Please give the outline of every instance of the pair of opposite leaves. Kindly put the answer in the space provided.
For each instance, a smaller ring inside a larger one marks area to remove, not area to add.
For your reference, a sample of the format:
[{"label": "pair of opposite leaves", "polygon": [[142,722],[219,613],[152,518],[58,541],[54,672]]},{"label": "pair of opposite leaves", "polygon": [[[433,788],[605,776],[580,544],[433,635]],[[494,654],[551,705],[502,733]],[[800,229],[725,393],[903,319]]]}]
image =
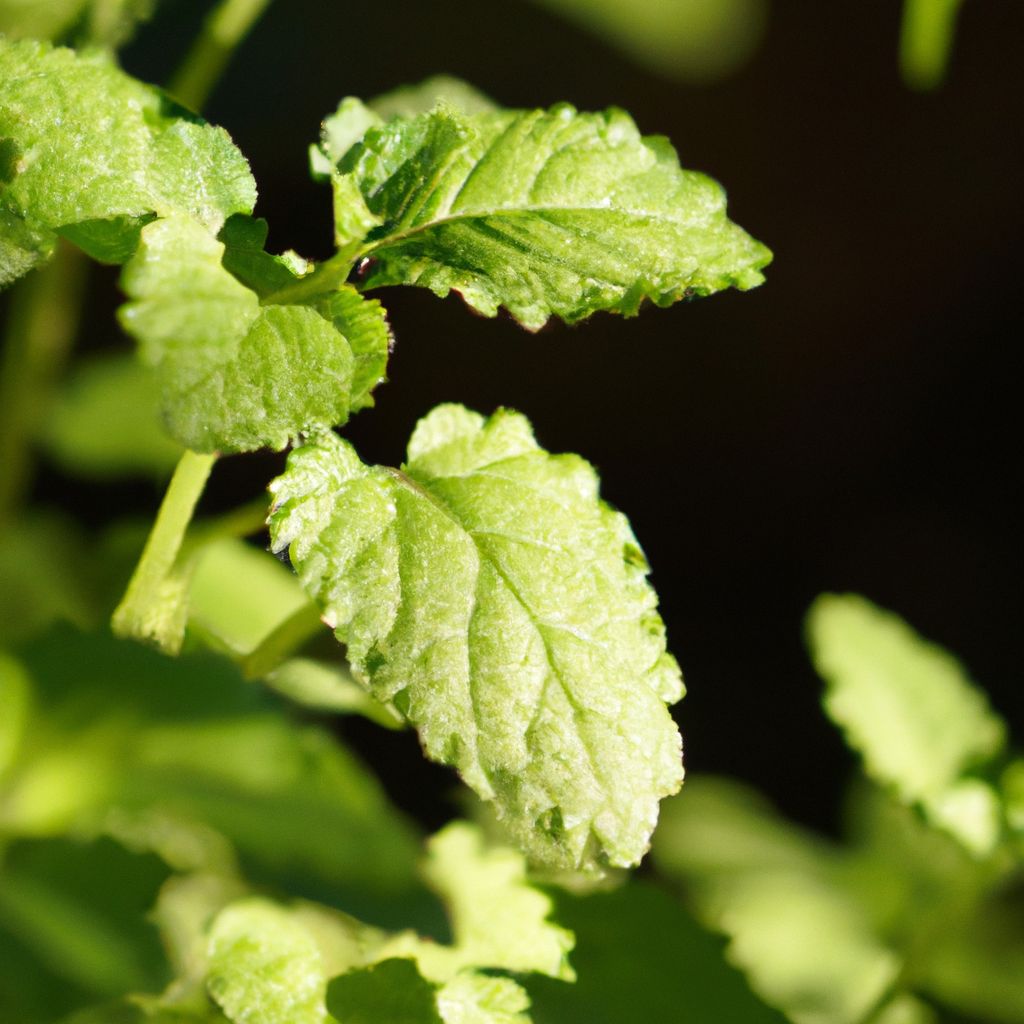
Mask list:
[{"label": "pair of opposite leaves", "polygon": [[[538,446],[524,417],[503,411],[486,420],[458,406],[441,406],[419,424],[402,471],[367,465],[329,429],[369,403],[386,365],[389,334],[382,307],[359,291],[396,282],[423,285],[443,296],[456,289],[472,307],[492,317],[502,305],[527,328],[538,328],[553,314],[571,323],[599,310],[635,313],[645,297],[663,306],[686,296],[758,284],[770,253],[726,218],[723,191],[703,175],[683,170],[667,140],[642,136],[622,111],[582,115],[564,104],[547,111],[506,111],[447,81],[385,99],[375,109],[347,99],[327,122],[312,165],[333,184],[338,255],[319,267],[264,252],[266,225],[251,218],[256,191],[244,160],[223,131],[199,121],[101,59],[30,43],[0,43],[0,75],[7,95],[0,116],[0,283],[45,260],[61,235],[99,259],[124,263],[122,322],[160,378],[165,419],[176,438],[198,451],[280,448],[305,436],[276,483],[271,535],[275,549],[290,547],[293,564],[348,651],[354,672],[378,698],[394,703],[418,729],[429,757],[454,765],[477,792],[491,801],[517,841],[535,858],[560,865],[633,864],[644,854],[660,800],[681,784],[680,739],[665,705],[683,694],[678,666],[668,653],[645,561],[624,517],[600,502],[595,471],[577,456],[552,456]],[[357,289],[345,281],[352,267],[369,256],[372,269]]]}]

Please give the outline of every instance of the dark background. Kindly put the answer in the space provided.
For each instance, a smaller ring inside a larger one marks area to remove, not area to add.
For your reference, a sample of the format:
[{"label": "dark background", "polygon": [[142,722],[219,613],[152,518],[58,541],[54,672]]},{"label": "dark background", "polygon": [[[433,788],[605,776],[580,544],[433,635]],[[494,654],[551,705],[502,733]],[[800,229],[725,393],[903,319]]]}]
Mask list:
[{"label": "dark background", "polygon": [[[466,78],[507,106],[539,106],[566,99],[583,109],[625,106],[644,131],[669,135],[686,166],[708,171],[728,188],[731,216],[776,252],[766,285],[624,320],[603,314],[574,329],[554,324],[531,336],[506,319],[483,320],[424,291],[393,289],[382,295],[398,339],[387,386],[378,391],[378,408],[345,428],[366,459],[396,463],[415,420],[440,400],[457,400],[487,413],[502,403],[527,413],[546,448],[581,452],[600,469],[605,497],[628,513],[652,564],[672,647],[682,664],[690,692],[678,709],[690,770],[725,772],[753,781],[795,816],[831,829],[850,758],[819,710],[820,687],[802,646],[802,617],[822,590],[855,590],[894,610],[960,655],[1021,736],[1019,496],[1022,192],[1019,144],[1024,122],[1024,3],[1001,0],[965,4],[948,81],[935,94],[914,94],[900,80],[896,58],[900,5],[894,0],[836,4],[797,0],[773,3],[766,37],[751,62],[725,82],[700,86],[661,78],[539,7],[511,0],[363,3],[277,0],[241,50],[205,113],[228,129],[253,164],[272,246],[325,257],[331,236],[329,192],[308,180],[305,151],[323,117],[345,93],[370,96],[442,70]],[[448,773],[424,767],[413,738],[353,723],[342,727],[373,763],[398,801],[431,820],[447,814]],[[205,5],[171,3],[124,54],[126,69],[149,80],[166,81]],[[218,470],[208,502],[237,501],[239,487],[255,494],[278,464],[270,457],[227,460]],[[137,507],[155,508],[155,494],[144,493]],[[106,500],[92,487],[85,502]]]}]

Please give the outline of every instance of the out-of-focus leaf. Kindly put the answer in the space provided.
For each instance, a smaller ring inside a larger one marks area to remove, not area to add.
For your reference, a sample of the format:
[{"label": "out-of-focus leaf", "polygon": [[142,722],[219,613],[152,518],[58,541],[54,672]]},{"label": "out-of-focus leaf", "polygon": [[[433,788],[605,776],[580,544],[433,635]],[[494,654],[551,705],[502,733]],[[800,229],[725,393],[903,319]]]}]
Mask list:
[{"label": "out-of-focus leaf", "polygon": [[368,694],[363,686],[356,681],[347,667],[340,664],[330,664],[307,658],[290,658],[264,677],[266,684],[285,697],[315,709],[345,714],[357,713],[387,728],[398,729],[406,726],[405,720],[391,705],[383,704]]},{"label": "out-of-focus leaf", "polygon": [[345,1024],[433,1024],[442,1024],[442,1019],[438,1012],[434,986],[424,979],[412,960],[392,958],[344,974],[332,980],[327,992],[327,1008],[334,1017]]},{"label": "out-of-focus leaf", "polygon": [[168,478],[182,453],[181,445],[171,439],[160,422],[158,385],[152,371],[133,357],[121,355],[90,360],[76,368],[46,420],[42,439],[51,455],[68,471],[89,476],[104,477],[141,473]]},{"label": "out-of-focus leaf", "polygon": [[154,0],[0,0],[0,32],[12,38],[61,39],[71,38],[77,43],[116,47],[127,41],[138,23],[150,17],[156,4]]},{"label": "out-of-focus leaf", "polygon": [[945,650],[920,638],[904,621],[855,595],[824,595],[817,600],[808,616],[808,633],[815,664],[826,683],[825,709],[843,730],[849,744],[863,756],[867,772],[884,784],[893,786],[904,801],[921,803],[937,824],[946,828],[980,856],[990,851],[998,835],[998,807],[993,792],[984,784],[963,778],[969,770],[990,761],[1003,750],[1006,727],[991,709],[984,694],[971,683],[959,663]]},{"label": "out-of-focus leaf", "polygon": [[66,633],[54,633],[24,651],[24,665],[37,686],[37,706],[48,709],[28,722],[20,756],[0,793],[0,822],[14,832],[56,836],[70,829],[101,829],[116,810],[121,831],[128,830],[132,816],[157,812],[211,826],[237,846],[246,870],[256,878],[335,886],[336,890],[386,894],[401,891],[412,882],[416,847],[410,830],[364,767],[323,731],[290,723],[276,702],[242,678],[230,664],[207,655],[168,659],[135,644]]},{"label": "out-of-focus leaf", "polygon": [[156,931],[145,916],[169,871],[155,856],[131,854],[107,838],[91,843],[56,840],[19,841],[8,846],[0,870],[0,931],[5,931],[46,968],[74,990],[90,993],[93,1000],[119,995],[132,989],[157,990],[169,979]]},{"label": "out-of-focus leaf", "polygon": [[67,621],[81,628],[96,622],[97,614],[91,567],[88,563],[87,544],[72,521],[57,513],[36,509],[31,516],[7,525],[0,535],[0,644],[11,645],[21,642],[39,633],[54,621]]},{"label": "out-of-focus leaf", "polygon": [[537,0],[542,4],[608,41],[613,46],[624,51],[641,63],[669,77],[707,81],[723,78],[741,67],[753,53],[762,38],[768,19],[768,0]]},{"label": "out-of-focus leaf", "polygon": [[189,592],[189,625],[206,639],[237,657],[249,656],[283,623],[310,604],[296,577],[272,555],[236,539],[224,538],[204,545],[198,557]]},{"label": "out-of-focus leaf", "polygon": [[746,972],[756,992],[800,1024],[856,1024],[878,1003],[898,975],[902,960],[874,934],[870,919],[843,883],[843,855],[772,814],[764,802],[738,784],[691,778],[685,794],[665,804],[662,827],[655,836],[653,856],[664,871],[684,883],[702,921],[730,937],[729,957]]},{"label": "out-of-focus leaf", "polygon": [[693,1024],[783,1024],[783,1016],[757,999],[743,975],[724,959],[724,942],[701,928],[670,894],[645,882],[634,881],[616,891],[579,896],[557,893],[555,917],[577,934],[573,960],[578,980],[571,985],[541,977],[530,978],[526,984],[532,998],[534,1024],[563,1024],[578,1021],[590,1024],[622,1024],[627,1021]]},{"label": "out-of-focus leaf", "polygon": [[22,667],[17,661],[0,651],[0,779],[15,761],[30,714],[31,693],[29,680]]}]

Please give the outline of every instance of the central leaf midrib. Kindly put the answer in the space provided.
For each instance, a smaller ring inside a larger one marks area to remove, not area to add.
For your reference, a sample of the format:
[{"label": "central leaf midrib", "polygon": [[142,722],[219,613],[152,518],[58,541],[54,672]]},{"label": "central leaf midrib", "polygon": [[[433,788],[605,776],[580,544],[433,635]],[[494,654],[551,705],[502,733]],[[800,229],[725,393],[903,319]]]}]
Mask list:
[{"label": "central leaf midrib", "polygon": [[545,659],[553,676],[557,680],[579,726],[578,730],[593,776],[600,781],[605,794],[612,791],[586,736],[586,731],[579,722],[586,710],[573,692],[560,667],[548,639],[547,632],[550,628],[540,620],[497,559],[488,552],[475,533],[464,524],[453,509],[437,495],[401,470],[384,466],[385,471],[401,486],[405,487],[417,496],[426,500],[449,520],[472,541],[478,557],[489,565],[506,586],[513,597],[524,611],[544,647]]}]

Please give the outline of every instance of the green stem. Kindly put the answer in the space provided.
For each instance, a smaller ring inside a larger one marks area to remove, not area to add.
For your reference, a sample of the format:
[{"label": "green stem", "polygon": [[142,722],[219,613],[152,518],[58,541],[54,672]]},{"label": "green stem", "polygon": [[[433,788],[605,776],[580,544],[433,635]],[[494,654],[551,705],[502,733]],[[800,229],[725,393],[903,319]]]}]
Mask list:
[{"label": "green stem", "polygon": [[3,452],[4,471],[0,474],[0,524],[10,521],[22,501],[31,481],[32,471],[31,444],[50,400],[54,382],[63,368],[78,330],[81,295],[85,280],[86,264],[80,252],[61,242],[52,262],[20,282],[11,297],[6,342],[0,367],[0,448]]},{"label": "green stem", "polygon": [[270,0],[222,0],[206,18],[200,33],[167,90],[186,106],[194,110],[200,110],[224,70],[234,51],[269,4]]},{"label": "green stem", "polygon": [[186,451],[181,458],[170,483],[141,557],[122,600],[112,617],[112,628],[117,635],[146,640],[171,653],[179,650],[183,638],[187,611],[188,568],[178,564],[179,552],[195,508],[217,456]]},{"label": "green stem", "polygon": [[903,76],[909,86],[923,91],[938,86],[945,74],[952,46],[956,20],[962,0],[904,0],[900,42],[900,57]]},{"label": "green stem", "polygon": [[295,653],[312,637],[326,630],[317,607],[310,604],[301,608],[282,622],[252,651],[241,660],[241,667],[246,677],[252,679],[262,679]]}]

